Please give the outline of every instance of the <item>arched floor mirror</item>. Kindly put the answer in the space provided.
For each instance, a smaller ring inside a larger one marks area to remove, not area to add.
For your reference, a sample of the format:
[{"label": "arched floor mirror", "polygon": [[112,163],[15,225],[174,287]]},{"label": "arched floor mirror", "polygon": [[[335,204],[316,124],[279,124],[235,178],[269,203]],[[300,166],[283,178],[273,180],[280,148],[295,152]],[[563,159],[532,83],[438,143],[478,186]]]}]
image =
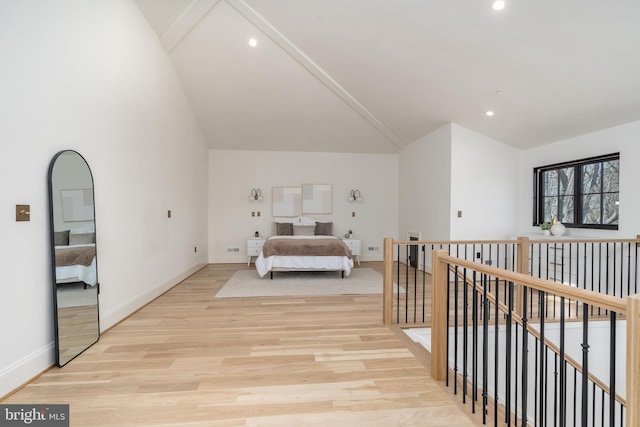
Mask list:
[{"label": "arched floor mirror", "polygon": [[48,175],[49,189],[49,204],[52,265],[56,362],[58,366],[63,366],[98,341],[100,335],[98,301],[99,289],[97,259],[93,177],[86,160],[77,151],[65,150],[56,154],[50,163]]}]

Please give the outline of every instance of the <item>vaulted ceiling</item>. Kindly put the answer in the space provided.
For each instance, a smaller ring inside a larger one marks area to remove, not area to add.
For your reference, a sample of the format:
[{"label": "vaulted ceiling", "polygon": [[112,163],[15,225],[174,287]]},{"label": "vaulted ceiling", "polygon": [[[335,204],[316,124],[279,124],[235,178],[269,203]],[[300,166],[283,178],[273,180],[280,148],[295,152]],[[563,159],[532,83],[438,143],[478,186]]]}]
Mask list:
[{"label": "vaulted ceiling", "polygon": [[545,144],[640,119],[640,2],[636,0],[609,2],[590,0],[507,0],[505,9],[496,13],[487,0],[135,0],[141,10],[159,36],[176,69],[210,148],[224,149],[396,153],[407,144],[451,121],[515,147],[525,148]]}]

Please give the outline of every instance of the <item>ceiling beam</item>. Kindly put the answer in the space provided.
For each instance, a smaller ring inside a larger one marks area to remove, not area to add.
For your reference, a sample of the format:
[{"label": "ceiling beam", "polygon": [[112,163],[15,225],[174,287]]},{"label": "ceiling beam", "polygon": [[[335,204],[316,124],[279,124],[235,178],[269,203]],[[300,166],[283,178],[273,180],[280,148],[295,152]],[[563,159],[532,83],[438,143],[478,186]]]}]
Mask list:
[{"label": "ceiling beam", "polygon": [[266,35],[328,88],[383,135],[398,148],[402,149],[405,145],[401,139],[368,110],[354,97],[347,91],[319,66],[253,9],[242,0],[225,0],[230,5]]},{"label": "ceiling beam", "polygon": [[163,45],[169,54],[181,41],[213,7],[217,4],[219,0],[193,0],[180,16],[176,20],[162,35],[160,38]]}]

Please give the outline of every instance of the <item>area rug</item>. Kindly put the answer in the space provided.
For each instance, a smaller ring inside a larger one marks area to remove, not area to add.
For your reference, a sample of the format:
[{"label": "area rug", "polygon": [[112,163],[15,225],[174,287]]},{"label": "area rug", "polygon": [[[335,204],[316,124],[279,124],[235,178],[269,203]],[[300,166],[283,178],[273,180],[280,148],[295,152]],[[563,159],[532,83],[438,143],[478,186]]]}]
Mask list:
[{"label": "area rug", "polygon": [[311,272],[307,271],[293,272],[275,272],[272,281],[268,275],[261,279],[256,270],[238,270],[214,297],[218,298],[279,296],[299,296],[361,294],[382,294],[383,286],[383,275],[370,268],[353,268],[349,276],[342,279],[340,272]]}]

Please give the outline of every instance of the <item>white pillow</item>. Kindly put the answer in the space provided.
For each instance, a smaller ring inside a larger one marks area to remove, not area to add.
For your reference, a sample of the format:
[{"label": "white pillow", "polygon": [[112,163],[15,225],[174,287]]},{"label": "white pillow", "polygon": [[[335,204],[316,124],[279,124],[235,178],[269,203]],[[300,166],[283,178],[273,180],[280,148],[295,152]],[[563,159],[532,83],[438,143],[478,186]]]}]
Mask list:
[{"label": "white pillow", "polygon": [[298,219],[297,217],[290,217],[292,218],[287,217],[284,217],[280,218],[274,218],[274,222],[279,223],[296,223]]},{"label": "white pillow", "polygon": [[296,236],[314,236],[315,234],[315,222],[314,225],[302,225],[294,224],[293,227],[293,235]]}]

